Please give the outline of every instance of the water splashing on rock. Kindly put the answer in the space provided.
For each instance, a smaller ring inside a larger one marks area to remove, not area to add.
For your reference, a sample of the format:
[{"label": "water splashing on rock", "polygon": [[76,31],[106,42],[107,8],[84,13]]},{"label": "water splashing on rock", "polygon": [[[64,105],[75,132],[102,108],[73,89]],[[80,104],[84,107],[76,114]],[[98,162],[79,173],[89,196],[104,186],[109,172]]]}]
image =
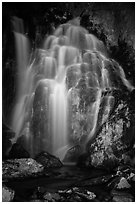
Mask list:
[{"label": "water splashing on rock", "polygon": [[[112,110],[115,100],[113,96],[113,90],[119,89],[121,88],[121,84],[131,91],[134,88],[126,78],[122,67],[115,61],[108,58],[105,48],[102,42],[93,35],[88,33],[88,31],[72,21],[58,27],[52,36],[51,35],[45,40],[41,49],[36,49],[33,54],[30,64],[28,60],[29,56],[28,51],[28,41],[21,31],[15,33],[17,52],[17,66],[18,70],[17,85],[17,95],[15,107],[13,111],[12,127],[16,133],[16,137],[15,140],[19,140],[22,135],[25,135],[25,145],[33,156],[42,151],[45,150],[63,159],[67,150],[75,144],[85,145],[90,139],[94,137],[96,131],[108,118]],[[21,21],[19,19],[15,19],[14,23],[17,27]]]}]

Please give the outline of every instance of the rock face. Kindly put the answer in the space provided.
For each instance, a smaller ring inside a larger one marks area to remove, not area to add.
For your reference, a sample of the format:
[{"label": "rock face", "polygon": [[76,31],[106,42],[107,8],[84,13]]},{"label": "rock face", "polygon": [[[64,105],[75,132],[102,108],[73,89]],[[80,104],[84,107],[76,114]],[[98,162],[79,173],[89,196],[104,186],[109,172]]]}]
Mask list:
[{"label": "rock face", "polygon": [[60,159],[52,155],[47,152],[41,152],[41,153],[37,155],[35,159],[38,163],[42,164],[45,168],[55,168],[63,166],[62,165],[61,161],[59,160]]},{"label": "rock face", "polygon": [[[54,9],[49,6],[49,11],[43,16],[46,21],[46,26],[40,24],[41,20],[43,23],[43,17],[38,20],[35,26],[38,27],[35,38],[40,38],[42,34],[43,29],[48,30],[49,26],[48,20],[59,10],[62,13],[57,15],[56,14],[51,27],[62,23],[66,23],[60,27],[60,32],[55,33],[57,36],[61,32],[61,37],[63,36],[66,29],[67,29],[66,22],[76,9],[69,11],[68,6],[69,5],[80,10],[86,7],[85,13],[79,14],[81,18],[80,25],[85,26],[90,33],[96,34],[96,36],[104,42],[113,58],[119,61],[123,68],[116,66],[116,62],[113,66],[113,60],[110,60],[107,56],[101,42],[94,36],[86,33],[87,41],[84,40],[84,36],[83,29],[76,27],[77,23],[73,21],[73,32],[69,32],[72,38],[71,45],[78,48],[79,56],[74,60],[72,52],[67,56],[65,60],[66,72],[66,82],[68,90],[69,110],[68,125],[69,123],[69,143],[75,145],[86,146],[87,140],[90,140],[88,144],[90,155],[87,162],[89,166],[100,167],[114,166],[119,162],[130,163],[130,157],[126,151],[130,151],[130,149],[132,142],[129,137],[130,133],[130,120],[127,115],[128,104],[126,109],[123,108],[123,112],[120,113],[120,109],[117,102],[117,96],[114,95],[114,90],[121,89],[121,92],[124,91],[123,84],[127,83],[124,74],[123,69],[126,70],[126,74],[129,79],[133,80],[134,68],[134,4],[125,4],[117,3],[114,7],[114,3],[106,4],[98,4],[94,3],[82,4],[77,5],[72,3],[73,4],[64,4],[63,11],[56,5]],[[34,80],[34,84],[37,84],[34,95],[28,99],[28,105],[31,100],[31,107],[26,107],[26,114],[23,119],[27,119],[30,134],[29,141],[33,150],[32,153],[38,153],[45,150],[50,152],[52,144],[51,137],[51,126],[48,121],[49,115],[49,94],[48,85],[45,86],[41,83],[35,83],[44,78],[46,73],[41,71],[45,67],[43,62],[38,58],[34,64],[34,70],[38,68],[35,74]],[[6,56],[4,56],[5,78],[7,77],[7,59],[8,59],[6,48],[8,48],[10,44],[5,40],[5,46],[4,50]],[[55,58],[58,51],[58,47],[62,46],[64,39],[60,39],[55,51]],[[8,22],[7,15],[10,20],[9,11],[5,7],[5,11],[4,15]],[[8,36],[10,26],[6,26],[4,29],[5,36]],[[53,75],[48,78],[54,78],[54,65],[53,68]],[[38,16],[35,14],[30,21]],[[4,98],[7,99],[7,88],[6,89],[6,94]],[[71,57],[74,61],[69,64]],[[27,10],[25,10],[26,17],[28,18],[27,14]],[[124,103],[124,102],[119,101],[119,105]],[[114,119],[111,115],[113,111]],[[119,113],[115,114],[116,109]],[[76,30],[76,36],[73,36]],[[13,49],[7,49],[8,52]],[[30,109],[30,114],[28,113],[28,109]],[[5,39],[9,39],[9,37],[5,37]],[[119,23],[117,18],[120,18]],[[42,56],[45,51],[42,51]],[[8,108],[5,105],[5,110]],[[9,64],[8,69],[11,68]],[[113,52],[111,49],[113,46]],[[13,13],[15,12],[13,8]],[[6,87],[8,87],[6,82]]]},{"label": "rock face", "polygon": [[89,142],[89,147],[90,155],[87,160],[89,162],[85,163],[89,166],[99,167],[111,169],[118,165],[118,164],[123,163],[125,164],[126,162],[130,163],[130,161],[126,160],[127,156],[128,155],[131,159],[130,154],[128,150],[133,149],[134,139],[134,115],[125,101],[121,100],[120,100],[115,107],[114,111],[111,116],[109,120],[103,125],[102,125],[101,129],[94,140],[91,142]]},{"label": "rock face", "polygon": [[36,176],[43,171],[44,167],[40,164],[38,163],[34,160],[29,158],[30,159],[16,159],[12,160],[12,159],[4,161],[3,160],[2,167],[2,178],[3,180],[16,179],[14,178],[19,179],[28,177],[32,177]]},{"label": "rock face", "polygon": [[8,153],[12,145],[11,140],[12,139],[14,138],[15,134],[11,129],[4,124],[2,124],[2,156],[4,160],[8,155]]},{"label": "rock face", "polygon": [[135,69],[134,60],[135,62],[135,47],[134,49],[135,43],[135,10],[134,8],[135,4],[133,3],[125,4],[127,3],[110,3],[106,3],[102,2],[104,3],[92,3],[90,8],[86,14],[82,16],[81,23],[81,25],[85,27],[86,26],[89,31],[94,34],[101,40],[104,42],[111,56],[121,64],[126,74],[127,78],[134,81]]},{"label": "rock face", "polygon": [[4,185],[2,187],[2,202],[11,202],[13,200],[15,193],[12,189],[9,188]]},{"label": "rock face", "polygon": [[[67,76],[67,81],[69,89],[70,121],[70,125],[69,129],[70,133],[70,141],[75,142],[86,147],[87,140],[88,142],[87,149],[90,153],[89,158],[85,162],[87,166],[101,167],[110,169],[117,165],[120,162],[130,162],[129,155],[131,153],[127,152],[133,148],[134,138],[134,102],[133,89],[128,86],[128,81],[126,82],[123,77],[122,70],[118,64],[114,62],[114,64],[110,61],[106,59],[101,62],[97,60],[99,56],[94,58],[93,55],[89,56],[86,52],[83,59],[89,63],[89,67],[81,65],[80,69],[68,69]],[[102,63],[104,64],[107,75],[102,79],[100,75]],[[101,88],[101,96],[98,97],[99,85]],[[108,81],[104,83],[105,88],[102,88],[101,81]],[[94,78],[91,76],[95,74]]]},{"label": "rock face", "polygon": [[31,142],[33,147],[33,149],[32,147],[34,153],[33,155],[35,156],[42,151],[46,150],[45,149],[50,152],[51,146],[50,142],[51,143],[49,135],[49,131],[48,116],[48,108],[49,110],[48,100],[49,96],[48,91],[44,91],[44,89],[41,82],[36,89],[34,97],[33,105],[33,109],[34,113],[33,114],[33,118],[31,122],[31,127],[32,133],[34,136]]}]

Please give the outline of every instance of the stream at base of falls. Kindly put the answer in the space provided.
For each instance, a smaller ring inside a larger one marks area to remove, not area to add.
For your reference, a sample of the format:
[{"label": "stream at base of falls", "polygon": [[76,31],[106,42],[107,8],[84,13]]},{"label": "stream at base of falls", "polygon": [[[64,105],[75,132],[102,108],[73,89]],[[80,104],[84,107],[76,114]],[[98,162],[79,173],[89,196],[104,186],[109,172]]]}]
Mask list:
[{"label": "stream at base of falls", "polygon": [[[26,178],[9,181],[4,183],[8,187],[14,190],[15,192],[14,202],[26,202],[57,201],[61,202],[63,201],[67,201],[71,202],[76,201],[90,201],[90,197],[89,193],[93,192],[95,196],[94,202],[98,202],[113,201],[112,190],[111,188],[108,188],[108,183],[111,183],[115,179],[114,172],[108,172],[104,170],[98,169],[90,169],[80,168],[74,165],[65,165],[60,168],[56,168],[49,170],[45,170],[45,175],[34,178]],[[77,196],[74,197],[75,193]],[[77,195],[79,193],[80,197]],[[60,200],[63,198],[65,200]],[[131,197],[133,196],[129,194]],[[45,198],[44,200],[41,198]],[[126,192],[128,191],[123,191]]]}]

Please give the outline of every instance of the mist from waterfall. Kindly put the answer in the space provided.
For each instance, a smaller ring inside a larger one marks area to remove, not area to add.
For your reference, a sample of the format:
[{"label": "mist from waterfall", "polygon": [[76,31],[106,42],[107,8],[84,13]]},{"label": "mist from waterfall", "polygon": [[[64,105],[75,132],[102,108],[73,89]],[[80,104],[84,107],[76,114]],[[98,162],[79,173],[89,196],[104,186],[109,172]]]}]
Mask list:
[{"label": "mist from waterfall", "polygon": [[[15,31],[16,49],[18,75],[17,80],[17,90],[16,101],[12,117],[12,127],[16,134],[15,142],[23,133],[26,137],[26,142],[30,149],[33,155],[43,150],[48,151],[63,160],[65,153],[72,145],[70,141],[69,121],[71,121],[71,107],[70,103],[73,89],[74,86],[76,90],[81,79],[86,80],[86,86],[94,91],[94,99],[90,108],[90,114],[89,118],[90,124],[90,129],[89,133],[85,139],[85,143],[89,141],[95,134],[97,126],[103,124],[107,119],[110,113],[112,105],[114,104],[114,98],[112,95],[106,96],[102,99],[102,94],[105,90],[117,88],[117,84],[113,78],[114,75],[122,81],[123,85],[127,87],[128,90],[133,90],[134,88],[126,78],[123,69],[118,63],[107,57],[104,44],[93,35],[88,33],[88,31],[79,25],[74,25],[73,21],[59,26],[53,34],[49,36],[43,43],[43,48],[33,51],[33,59],[30,60],[29,47],[29,43],[27,37],[23,34],[21,30]],[[71,69],[74,73],[76,80],[72,81],[73,87],[69,87],[67,81],[67,77]],[[32,127],[40,121],[33,122],[37,119],[37,114],[40,118],[44,118],[39,126],[39,130],[36,134]],[[16,18],[14,22],[15,26],[20,27],[19,25],[22,21]],[[104,104],[102,109],[101,122],[98,122],[100,111],[102,104]],[[79,102],[77,101],[75,105],[78,106]],[[111,70],[107,65],[111,65]]]}]

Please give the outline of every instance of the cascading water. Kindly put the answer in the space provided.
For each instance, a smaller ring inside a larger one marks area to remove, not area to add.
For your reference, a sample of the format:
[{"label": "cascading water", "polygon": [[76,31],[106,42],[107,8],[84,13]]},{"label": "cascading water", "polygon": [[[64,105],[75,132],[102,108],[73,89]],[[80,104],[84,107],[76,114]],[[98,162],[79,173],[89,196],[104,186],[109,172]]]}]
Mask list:
[{"label": "cascading water", "polygon": [[[130,90],[135,89],[126,78],[123,70],[118,63],[112,60],[107,57],[103,43],[97,39],[94,35],[88,33],[88,31],[79,25],[74,25],[73,21],[62,25],[56,30],[54,34],[48,37],[43,44],[43,48],[35,50],[31,64],[28,63],[28,44],[27,39],[23,34],[15,32],[15,36],[17,48],[18,74],[19,75],[17,83],[18,86],[16,104],[13,113],[12,126],[16,134],[16,141],[21,135],[25,135],[26,146],[33,156],[34,155],[43,150],[47,151],[63,159],[67,150],[75,144],[87,143],[95,135],[96,129],[104,123],[108,118],[114,103],[114,98],[111,91],[119,88],[117,84],[121,83]],[[86,121],[86,137],[84,131],[79,132],[80,130],[77,121]],[[84,93],[88,94],[88,97],[85,97]],[[86,105],[89,101],[90,106]]]}]

